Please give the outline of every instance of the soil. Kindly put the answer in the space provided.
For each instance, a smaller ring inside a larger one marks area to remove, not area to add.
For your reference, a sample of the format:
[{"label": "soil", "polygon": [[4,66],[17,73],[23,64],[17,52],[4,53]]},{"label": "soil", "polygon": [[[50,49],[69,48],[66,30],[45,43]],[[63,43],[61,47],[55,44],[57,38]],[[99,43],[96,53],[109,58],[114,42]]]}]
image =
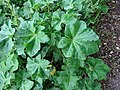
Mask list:
[{"label": "soil", "polygon": [[102,90],[120,90],[120,0],[111,0],[111,1],[108,5],[110,9],[109,8],[109,13],[102,16],[102,18],[100,22],[102,22],[97,26],[98,28],[98,35],[99,35],[102,42],[102,44],[100,48],[100,52],[98,53],[99,57],[103,57],[102,58],[105,62],[105,63],[109,65],[110,68],[111,66],[111,71],[107,76],[107,80],[101,82],[102,84]]}]

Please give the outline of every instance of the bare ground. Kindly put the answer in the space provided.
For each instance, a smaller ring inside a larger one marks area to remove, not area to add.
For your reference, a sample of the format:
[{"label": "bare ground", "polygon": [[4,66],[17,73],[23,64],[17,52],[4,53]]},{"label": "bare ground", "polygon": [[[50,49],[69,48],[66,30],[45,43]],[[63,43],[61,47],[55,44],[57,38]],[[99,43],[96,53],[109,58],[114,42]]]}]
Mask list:
[{"label": "bare ground", "polygon": [[120,0],[111,0],[111,1],[108,5],[110,9],[109,8],[109,13],[103,16],[102,17],[101,21],[99,22],[101,22],[98,26],[98,30],[97,30],[99,35],[102,42],[102,44],[100,48],[100,52],[98,54],[105,62],[107,64],[111,67],[111,71],[108,75],[108,79],[104,81],[102,81],[102,86],[103,90],[120,90]]}]

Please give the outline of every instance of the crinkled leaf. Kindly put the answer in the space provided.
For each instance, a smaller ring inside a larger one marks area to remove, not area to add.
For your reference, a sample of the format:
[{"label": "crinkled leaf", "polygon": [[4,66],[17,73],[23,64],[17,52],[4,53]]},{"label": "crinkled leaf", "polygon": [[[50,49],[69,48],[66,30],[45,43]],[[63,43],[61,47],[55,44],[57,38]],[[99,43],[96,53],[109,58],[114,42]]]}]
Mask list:
[{"label": "crinkled leaf", "polygon": [[5,86],[10,85],[11,82],[9,81],[13,78],[13,74],[8,72],[6,73],[4,73],[4,72],[0,70],[0,90],[3,90]]},{"label": "crinkled leaf", "polygon": [[16,44],[17,42],[16,47],[19,47],[17,48],[16,48],[18,53],[19,54],[23,54],[23,51],[25,47],[27,52],[30,56],[34,56],[40,49],[40,43],[44,43],[49,41],[49,39],[46,34],[42,31],[40,31],[44,29],[44,26],[38,26],[38,28],[35,28],[34,25],[34,21],[25,21],[21,22],[21,23],[19,27],[19,29],[16,33],[16,40],[17,38]]},{"label": "crinkled leaf", "polygon": [[88,58],[87,62],[88,66],[87,68],[86,66],[86,72],[89,76],[91,79],[95,79],[100,80],[106,79],[106,75],[110,70],[110,68],[105,64],[104,64],[103,60],[95,58]]},{"label": "crinkled leaf", "polygon": [[5,58],[0,59],[0,70],[4,72],[8,71],[8,69],[11,73],[12,72],[18,69],[18,63],[17,56],[15,54],[11,54],[9,55]]},{"label": "crinkled leaf", "polygon": [[67,25],[75,23],[77,20],[72,13],[64,13],[63,11],[59,10],[58,10],[54,12],[52,18],[52,22],[51,23],[54,28],[59,31],[62,29],[61,24],[63,23]]},{"label": "crinkled leaf", "polygon": [[58,83],[62,85],[62,89],[65,90],[71,90],[75,88],[78,80],[79,80],[78,76],[72,75],[64,71],[60,71],[62,72],[59,72],[59,76],[57,78]]},{"label": "crinkled leaf", "polygon": [[29,58],[27,60],[27,67],[26,65],[27,70],[30,74],[34,74],[35,73],[41,77],[43,77],[44,75],[44,78],[46,74],[47,76],[49,72],[48,72],[47,68],[49,64],[49,61],[44,59],[43,58],[42,60],[40,55],[38,56],[32,60]]},{"label": "crinkled leaf", "polygon": [[24,4],[26,5],[27,3],[30,7],[31,6],[36,9],[36,8],[41,7],[42,8],[48,5],[49,4],[55,2],[53,1],[58,1],[56,0],[27,0],[29,1]]},{"label": "crinkled leaf", "polygon": [[82,4],[84,0],[62,0],[62,5],[60,6],[63,6],[65,10],[73,9],[76,8],[80,10],[81,12],[83,5],[84,4]]},{"label": "crinkled leaf", "polygon": [[0,49],[1,51],[0,52],[5,52],[5,53],[10,51],[11,49],[12,51],[12,48],[14,45],[12,38],[13,34],[14,36],[15,30],[15,29],[11,27],[11,21],[10,19],[6,25],[6,23],[1,27],[0,36]]},{"label": "crinkled leaf", "polygon": [[34,90],[43,90],[43,82],[42,78],[41,78],[37,76],[35,79],[38,83],[35,85]]},{"label": "crinkled leaf", "polygon": [[3,72],[1,70],[0,72],[0,90],[2,90],[4,86],[5,81],[5,77]]},{"label": "crinkled leaf", "polygon": [[21,84],[21,88],[20,86],[19,90],[30,90],[32,87],[34,83],[32,83],[34,82],[27,79],[25,80],[23,80]]},{"label": "crinkled leaf", "polygon": [[34,82],[26,78],[30,77],[29,76],[29,75],[25,70],[21,70],[17,72],[15,77],[15,81],[16,83],[17,89],[22,90],[30,90],[33,86]]},{"label": "crinkled leaf", "polygon": [[63,19],[64,12],[59,10],[57,10],[57,11],[53,13],[52,20],[52,22],[51,23],[54,28],[59,31],[61,30],[61,25],[63,22],[62,17]]},{"label": "crinkled leaf", "polygon": [[84,65],[84,60],[82,60],[71,58],[67,58],[69,59],[65,60],[64,64],[65,63],[65,65],[63,65],[62,69],[63,69],[71,73],[76,73],[74,72],[78,71],[79,67],[83,67]]},{"label": "crinkled leaf", "polygon": [[101,86],[100,83],[96,82],[91,79],[87,78],[83,79],[82,78],[79,82],[78,86],[76,90],[101,90]]},{"label": "crinkled leaf", "polygon": [[82,21],[78,22],[77,22],[74,24],[66,27],[65,32],[65,37],[62,37],[62,38],[59,43],[58,46],[60,48],[62,48],[62,51],[66,58],[67,57],[71,57],[73,56],[78,59],[85,59],[86,55],[89,55],[97,52],[98,51],[98,47],[96,43],[95,45],[95,41],[99,40],[98,36],[92,31],[94,30],[88,29],[87,30],[86,23]]}]

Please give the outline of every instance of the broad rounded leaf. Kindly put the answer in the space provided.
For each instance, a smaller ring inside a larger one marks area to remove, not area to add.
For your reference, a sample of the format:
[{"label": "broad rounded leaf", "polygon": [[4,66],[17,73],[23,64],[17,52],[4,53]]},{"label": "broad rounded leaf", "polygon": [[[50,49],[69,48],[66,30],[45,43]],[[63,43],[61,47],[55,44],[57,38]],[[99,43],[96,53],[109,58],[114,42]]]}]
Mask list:
[{"label": "broad rounded leaf", "polygon": [[86,73],[88,74],[91,79],[95,79],[100,80],[106,79],[106,75],[110,70],[110,68],[105,64],[104,64],[103,60],[95,58],[88,58],[87,62],[88,66],[86,69]]},{"label": "broad rounded leaf", "polygon": [[79,80],[78,76],[73,75],[66,73],[68,72],[62,71],[60,72],[59,73],[60,76],[58,77],[57,78],[58,83],[62,85],[62,89],[65,90],[71,90],[75,88],[78,80]]},{"label": "broad rounded leaf", "polygon": [[86,23],[84,21],[80,21],[78,22],[77,22],[74,24],[66,27],[65,32],[65,37],[63,37],[60,41],[58,45],[59,48],[62,48],[62,51],[66,58],[67,57],[71,57],[73,56],[78,59],[84,59],[85,61],[86,55],[89,55],[97,52],[98,51],[98,47],[96,43],[94,42],[100,39],[98,37],[95,33],[95,32],[92,31],[94,30],[89,29],[86,27]]},{"label": "broad rounded leaf", "polygon": [[77,86],[76,90],[101,90],[101,84],[96,81],[91,80],[93,79],[86,78],[85,79],[81,79],[79,82],[78,87]]},{"label": "broad rounded leaf", "polygon": [[33,86],[34,82],[27,79],[25,80],[23,80],[21,84],[21,88],[20,86],[19,90],[30,90]]},{"label": "broad rounded leaf", "polygon": [[25,21],[21,22],[21,23],[18,30],[15,35],[16,37],[16,48],[19,55],[20,53],[20,55],[24,53],[24,49],[26,48],[26,52],[31,56],[34,56],[40,49],[40,43],[44,43],[49,41],[49,39],[47,35],[42,31],[45,27],[43,26],[39,26],[36,28],[33,23],[35,22],[33,21]]},{"label": "broad rounded leaf", "polygon": [[[44,74],[44,77],[46,73],[47,75],[48,71],[47,68],[49,64],[49,61],[44,59],[41,59],[40,55],[38,56],[32,60],[29,58],[27,60],[27,66],[26,66],[28,73],[32,74],[37,73],[35,74],[39,74],[39,76],[42,74]],[[42,73],[41,74],[41,72],[42,72]],[[41,77],[42,77],[42,76],[41,75]]]},{"label": "broad rounded leaf", "polygon": [[83,6],[83,4],[81,4],[85,1],[83,0],[62,0],[62,5],[60,6],[64,7],[65,10],[68,10],[76,8],[77,9],[81,11]]},{"label": "broad rounded leaf", "polygon": [[0,52],[4,52],[5,53],[10,51],[11,50],[12,50],[13,45],[14,47],[14,43],[12,39],[12,38],[15,32],[15,29],[11,27],[11,21],[10,19],[6,25],[6,23],[1,27],[0,36],[0,49],[1,51]]}]

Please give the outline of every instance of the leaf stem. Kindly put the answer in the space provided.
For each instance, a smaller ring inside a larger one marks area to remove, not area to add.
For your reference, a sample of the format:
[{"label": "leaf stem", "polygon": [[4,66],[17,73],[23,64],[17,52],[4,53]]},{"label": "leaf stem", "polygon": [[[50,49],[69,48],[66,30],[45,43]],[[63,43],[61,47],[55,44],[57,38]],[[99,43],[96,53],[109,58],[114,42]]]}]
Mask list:
[{"label": "leaf stem", "polygon": [[47,49],[45,53],[42,57],[42,60],[44,58],[51,47],[51,44]]},{"label": "leaf stem", "polygon": [[63,61],[66,59],[64,55],[63,54],[59,48],[60,53],[63,58]]},{"label": "leaf stem", "polygon": [[48,14],[50,12],[50,8],[49,5],[48,0],[45,1],[47,2]]}]

